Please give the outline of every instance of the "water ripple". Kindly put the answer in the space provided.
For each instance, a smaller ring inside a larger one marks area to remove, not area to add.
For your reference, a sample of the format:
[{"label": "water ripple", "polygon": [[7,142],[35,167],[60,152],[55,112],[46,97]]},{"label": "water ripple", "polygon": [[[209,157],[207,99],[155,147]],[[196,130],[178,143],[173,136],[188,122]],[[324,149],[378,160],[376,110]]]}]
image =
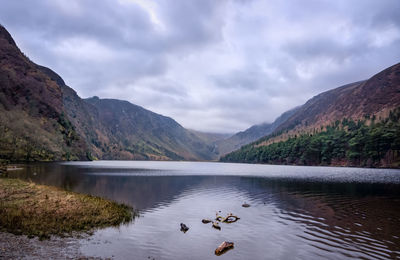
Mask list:
[{"label": "water ripple", "polygon": [[[31,179],[36,182],[58,186],[71,190],[101,196],[131,205],[140,211],[140,217],[130,224],[96,231],[90,239],[82,241],[82,252],[90,256],[119,259],[146,259],[151,256],[160,259],[210,259],[215,257],[214,250],[224,240],[235,242],[235,248],[219,258],[226,259],[400,259],[400,171],[386,170],[347,168],[301,167],[229,164],[161,162],[98,162],[34,165],[27,166],[17,177]],[[214,230],[210,224],[202,224],[201,219],[206,218],[215,219],[216,213],[223,216],[232,213],[241,217],[238,222],[231,224],[221,223],[222,231]],[[191,229],[185,234],[180,231],[180,223],[184,223]],[[242,208],[243,203],[251,204],[250,208]]]}]

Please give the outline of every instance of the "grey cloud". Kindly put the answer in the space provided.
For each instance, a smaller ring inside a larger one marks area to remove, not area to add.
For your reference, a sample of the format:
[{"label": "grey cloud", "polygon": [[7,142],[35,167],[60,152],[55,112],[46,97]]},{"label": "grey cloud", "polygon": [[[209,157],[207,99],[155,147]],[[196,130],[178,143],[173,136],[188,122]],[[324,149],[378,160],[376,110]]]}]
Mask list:
[{"label": "grey cloud", "polygon": [[[293,57],[299,60],[305,61],[306,60],[311,60],[317,58],[328,58],[333,60],[338,63],[342,63],[348,58],[355,56],[361,55],[367,52],[368,46],[361,46],[355,43],[345,44],[340,42],[335,39],[325,37],[323,38],[319,38],[305,39],[288,43],[282,48]],[[364,39],[360,38],[357,40],[363,41]]]},{"label": "grey cloud", "polygon": [[0,12],[0,21],[12,34],[21,48],[33,61],[51,68],[60,74],[68,84],[84,97],[96,95],[106,97],[125,99],[159,113],[172,117],[186,127],[212,132],[236,132],[254,124],[274,120],[280,113],[303,103],[309,98],[323,91],[351,82],[365,79],[385,68],[400,61],[400,0],[344,0],[330,1],[326,0],[288,1],[273,0],[267,1],[243,0],[161,0],[153,1],[131,0],[67,0],[3,0]]},{"label": "grey cloud", "polygon": [[[268,56],[265,56],[265,61],[262,56],[260,60],[257,64],[248,64],[240,68],[217,75],[213,75],[209,78],[221,89],[234,91],[242,97],[241,93],[246,93],[251,92],[256,93],[259,97],[263,97],[263,103],[268,103],[268,99],[290,95],[293,90],[293,84],[299,84],[297,76],[293,69],[293,60],[278,59],[280,64],[277,64],[277,59],[267,60]],[[250,103],[256,104],[253,99]]]},{"label": "grey cloud", "polygon": [[256,77],[255,77],[254,73],[249,72],[245,71],[233,71],[235,72],[231,72],[231,76],[227,75],[221,76],[213,76],[215,83],[219,86],[225,88],[233,88],[245,90],[252,90],[256,89],[260,87],[260,78]]},{"label": "grey cloud", "polygon": [[222,39],[223,12],[223,8],[226,4],[226,0],[217,1],[211,0],[198,1],[194,0],[176,0],[172,6],[171,1],[165,0],[159,1],[160,7],[160,16],[165,23],[169,34],[172,39],[173,44],[178,46],[188,43],[195,46],[204,42],[214,41]]}]

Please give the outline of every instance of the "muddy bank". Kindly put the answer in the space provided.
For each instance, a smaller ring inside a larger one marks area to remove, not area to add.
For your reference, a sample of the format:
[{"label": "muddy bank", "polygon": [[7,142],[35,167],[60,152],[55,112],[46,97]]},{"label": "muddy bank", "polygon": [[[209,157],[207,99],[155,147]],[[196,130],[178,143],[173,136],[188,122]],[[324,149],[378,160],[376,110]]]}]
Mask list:
[{"label": "muddy bank", "polygon": [[61,238],[53,235],[50,240],[41,241],[37,238],[30,239],[26,236],[13,235],[12,233],[0,232],[0,259],[96,259],[94,258],[86,257],[79,251],[79,239],[72,237]]}]

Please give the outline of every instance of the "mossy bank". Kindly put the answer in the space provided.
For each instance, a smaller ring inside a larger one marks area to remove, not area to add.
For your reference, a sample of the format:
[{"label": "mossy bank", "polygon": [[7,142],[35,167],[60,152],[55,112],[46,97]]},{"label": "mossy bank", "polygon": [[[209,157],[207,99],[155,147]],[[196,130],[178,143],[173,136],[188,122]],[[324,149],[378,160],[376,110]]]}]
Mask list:
[{"label": "mossy bank", "polygon": [[110,226],[116,226],[131,221],[135,215],[133,209],[127,206],[110,201],[97,197],[65,191],[58,188],[40,185],[16,179],[6,178],[0,178],[0,230],[10,232],[14,234],[23,234],[29,237],[37,236],[42,239],[51,237],[49,235],[67,235],[74,231],[88,231],[94,228]]}]

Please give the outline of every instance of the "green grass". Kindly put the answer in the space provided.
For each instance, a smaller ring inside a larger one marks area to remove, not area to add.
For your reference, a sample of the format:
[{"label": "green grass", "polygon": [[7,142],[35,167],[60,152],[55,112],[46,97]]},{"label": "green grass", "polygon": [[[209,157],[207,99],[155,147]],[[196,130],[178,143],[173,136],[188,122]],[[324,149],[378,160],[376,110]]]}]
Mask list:
[{"label": "green grass", "polygon": [[67,235],[74,231],[88,231],[94,228],[110,226],[116,226],[130,221],[135,217],[135,213],[130,207],[97,197],[70,192],[53,187],[39,185],[17,179],[4,178],[0,178],[0,230],[12,233],[17,235],[22,234],[32,237],[37,236],[41,239],[45,239],[50,237],[50,235]]}]

